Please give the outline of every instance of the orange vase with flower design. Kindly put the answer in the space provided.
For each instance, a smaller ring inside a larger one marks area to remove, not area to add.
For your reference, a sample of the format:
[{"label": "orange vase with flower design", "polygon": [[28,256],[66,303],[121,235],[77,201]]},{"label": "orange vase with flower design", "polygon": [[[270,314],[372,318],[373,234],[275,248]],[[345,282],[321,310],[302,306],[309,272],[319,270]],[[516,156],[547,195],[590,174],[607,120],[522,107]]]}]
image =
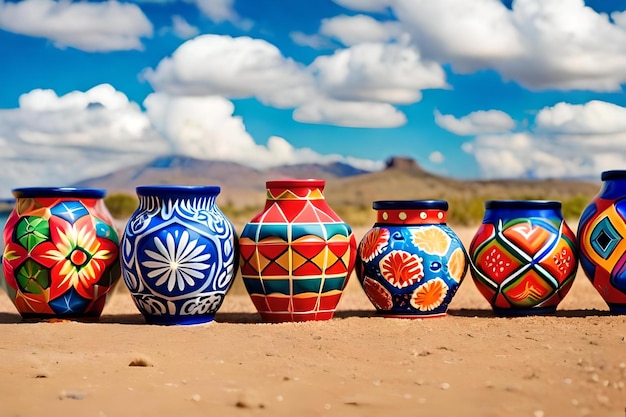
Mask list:
[{"label": "orange vase with flower design", "polygon": [[14,208],[8,218],[4,231],[3,269],[7,291],[19,313],[25,318],[34,317],[42,318],[57,317],[78,318],[92,316],[98,317],[101,313],[108,293],[120,277],[118,236],[111,217],[103,201],[105,191],[100,189],[32,187],[12,190],[16,200]]},{"label": "orange vase with flower design", "polygon": [[448,203],[442,200],[415,200],[403,201],[393,200],[391,201],[375,201],[372,206],[377,213],[377,222],[365,235],[359,244],[356,266],[356,273],[367,296],[378,311],[386,317],[401,318],[419,318],[444,316],[450,303],[466,273],[468,266],[467,255],[460,239],[446,223]]}]

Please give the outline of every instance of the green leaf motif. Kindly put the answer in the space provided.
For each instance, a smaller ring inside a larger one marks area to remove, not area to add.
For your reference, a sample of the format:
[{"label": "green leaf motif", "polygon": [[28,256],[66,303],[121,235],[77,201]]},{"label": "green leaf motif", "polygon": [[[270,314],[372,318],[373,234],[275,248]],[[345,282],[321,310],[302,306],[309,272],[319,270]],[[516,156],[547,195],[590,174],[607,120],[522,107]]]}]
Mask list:
[{"label": "green leaf motif", "polygon": [[38,244],[47,240],[49,235],[49,224],[47,220],[37,216],[30,216],[28,217],[24,217],[20,219],[16,227],[16,235],[20,244],[30,252]]},{"label": "green leaf motif", "polygon": [[34,294],[42,294],[44,290],[50,286],[50,280],[49,271],[34,261],[29,259],[21,266],[20,266],[15,275],[18,284],[22,292]]}]

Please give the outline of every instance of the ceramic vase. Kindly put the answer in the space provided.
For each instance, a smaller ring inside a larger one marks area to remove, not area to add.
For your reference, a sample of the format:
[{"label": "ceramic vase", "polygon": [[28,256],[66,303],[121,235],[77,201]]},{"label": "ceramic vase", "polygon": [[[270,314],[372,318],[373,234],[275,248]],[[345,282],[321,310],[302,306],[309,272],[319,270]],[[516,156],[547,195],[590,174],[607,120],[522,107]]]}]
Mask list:
[{"label": "ceramic vase", "polygon": [[35,317],[40,318],[66,317],[71,318],[96,317],[101,314],[107,295],[120,276],[118,237],[111,217],[103,201],[105,190],[80,188],[37,188],[17,188],[12,192],[16,199],[15,206],[8,219],[4,231],[4,242],[3,267],[7,291],[23,318]]},{"label": "ceramic vase", "polygon": [[495,200],[485,202],[485,214],[482,224],[473,238],[470,248],[471,274],[479,291],[488,300],[496,314],[505,315],[522,315],[547,314],[555,312],[557,306],[570,289],[576,274],[578,263],[578,254],[575,235],[563,219],[560,201],[514,200]]},{"label": "ceramic vase", "polygon": [[603,186],[600,192],[590,203],[581,215],[578,228],[578,239],[580,251],[580,260],[581,266],[587,276],[613,313],[626,314],[626,171],[604,171],[601,176]]},{"label": "ceramic vase", "polygon": [[213,320],[224,299],[237,271],[237,245],[234,227],[215,203],[220,190],[218,186],[140,186],[136,188],[140,205],[128,220],[121,242],[122,270],[124,282],[130,291],[137,307],[148,323],[185,325],[205,323]]},{"label": "ceramic vase", "polygon": [[149,324],[198,324],[212,321],[234,279],[237,268],[237,239],[234,226],[218,207],[215,201],[221,189],[216,186],[137,186],[139,206],[129,219],[120,243],[122,255],[122,275],[137,307]]},{"label": "ceramic vase", "polygon": [[410,201],[377,201],[372,204],[377,216],[376,224],[364,235],[359,245],[356,266],[356,273],[367,296],[379,313],[386,317],[399,318],[421,318],[445,316],[450,302],[454,296],[467,271],[468,265],[467,255],[460,239],[446,223],[448,203],[442,200],[414,200]]},{"label": "ceramic vase", "polygon": [[326,202],[323,192],[325,181],[320,180],[267,181],[267,198],[264,210],[245,225],[240,240],[241,271],[244,283],[256,308],[264,321],[274,322],[293,321],[327,320],[332,318],[336,308],[353,268],[356,255],[356,242],[349,225],[342,221]]}]

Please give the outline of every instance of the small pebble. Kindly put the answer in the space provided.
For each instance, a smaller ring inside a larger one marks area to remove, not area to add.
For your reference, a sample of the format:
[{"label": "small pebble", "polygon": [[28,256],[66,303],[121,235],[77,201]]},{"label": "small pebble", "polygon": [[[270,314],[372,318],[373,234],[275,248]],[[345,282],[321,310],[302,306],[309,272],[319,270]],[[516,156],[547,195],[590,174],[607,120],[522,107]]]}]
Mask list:
[{"label": "small pebble", "polygon": [[382,382],[381,380],[374,380],[373,383],[373,385],[378,386],[380,386]]},{"label": "small pebble", "polygon": [[579,405],[579,401],[576,399],[572,399],[571,402],[572,405],[576,407]]},{"label": "small pebble", "polygon": [[201,400],[201,396],[198,394],[194,394],[193,396],[192,394],[191,400],[195,402],[199,402]]},{"label": "small pebble", "polygon": [[331,404],[327,403],[324,405],[324,409],[326,410],[330,410],[331,408]]},{"label": "small pebble", "polygon": [[544,417],[544,411],[542,410],[535,410],[533,414],[534,417]]},{"label": "small pebble", "polygon": [[277,401],[282,402],[284,399],[285,398],[281,395],[277,395],[276,398]]},{"label": "small pebble", "polygon": [[442,390],[448,390],[450,388],[450,384],[446,382],[443,382],[440,387],[441,387]]},{"label": "small pebble", "polygon": [[595,382],[599,382],[599,378],[598,374],[594,374],[591,376],[591,380]]},{"label": "small pebble", "polygon": [[565,384],[570,385],[572,383],[572,379],[570,378],[565,378],[564,381]]},{"label": "small pebble", "polygon": [[608,405],[609,401],[609,398],[606,396],[602,395],[598,395],[597,398],[598,402],[599,402],[604,405]]}]

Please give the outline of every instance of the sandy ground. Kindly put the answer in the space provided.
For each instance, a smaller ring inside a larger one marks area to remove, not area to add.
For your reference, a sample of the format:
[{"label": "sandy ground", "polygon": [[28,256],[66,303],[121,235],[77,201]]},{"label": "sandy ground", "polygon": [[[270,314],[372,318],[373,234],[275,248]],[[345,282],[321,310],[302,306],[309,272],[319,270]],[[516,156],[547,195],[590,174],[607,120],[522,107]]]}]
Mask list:
[{"label": "sandy ground", "polygon": [[[22,322],[7,296],[0,293],[0,416],[191,416],[248,415],[271,416],[462,416],[626,416],[626,316],[610,316],[604,303],[580,270],[572,289],[553,317],[495,318],[475,287],[468,273],[445,318],[421,320],[385,319],[377,316],[354,276],[333,320],[324,322],[263,324],[246,294],[241,292],[241,284],[229,293],[214,323],[188,327],[171,327],[146,325],[122,285],[113,294],[99,323],[61,322]],[[475,230],[456,230],[467,245]]]}]

